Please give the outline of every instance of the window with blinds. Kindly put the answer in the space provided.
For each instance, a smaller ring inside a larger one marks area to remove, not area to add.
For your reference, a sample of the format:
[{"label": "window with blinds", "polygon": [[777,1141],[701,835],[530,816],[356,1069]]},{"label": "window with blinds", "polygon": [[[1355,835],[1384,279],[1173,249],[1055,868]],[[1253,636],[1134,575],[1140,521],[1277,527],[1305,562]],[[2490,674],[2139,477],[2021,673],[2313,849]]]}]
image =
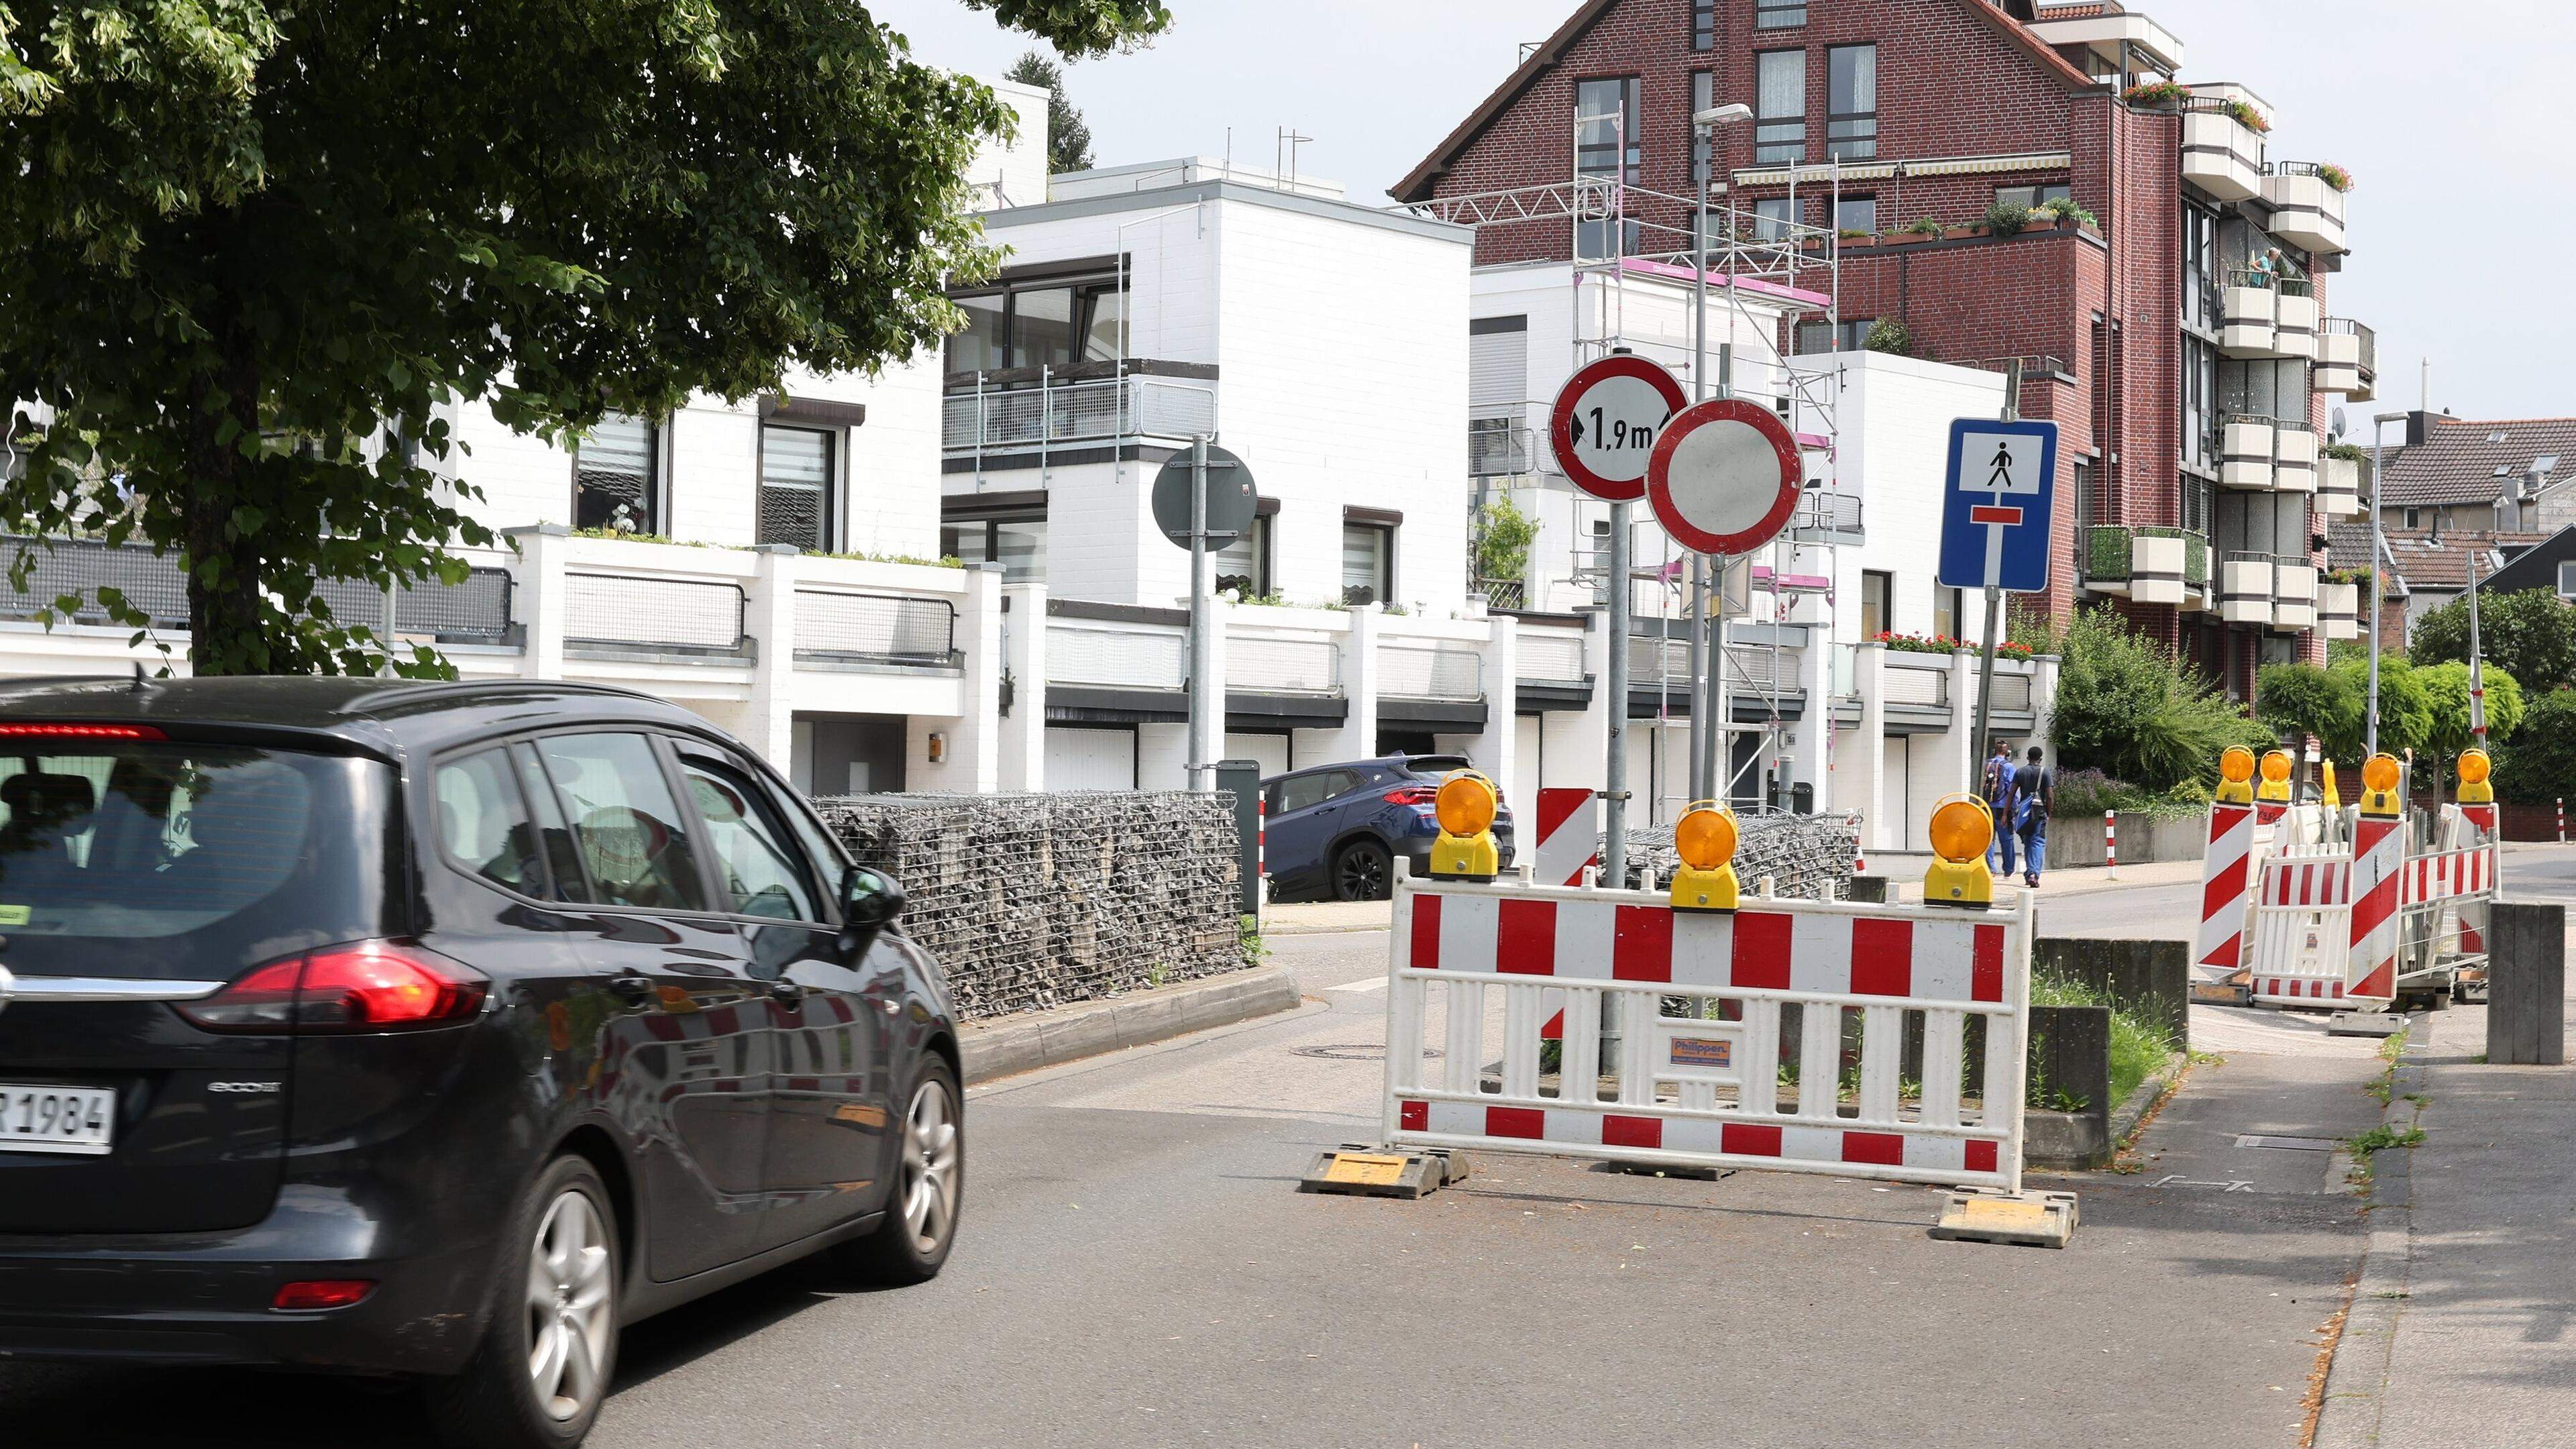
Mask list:
[{"label": "window with blinds", "polygon": [[1877,155],[1876,45],[1865,44],[1835,47],[1828,51],[1829,93],[1828,132],[1828,154],[1835,159],[1871,159]]},{"label": "window with blinds", "polygon": [[757,535],[761,543],[791,545],[808,552],[829,552],[831,547],[831,503],[833,488],[833,435],[826,431],[764,424],[762,431]]},{"label": "window with blinds", "polygon": [[1345,604],[1354,605],[1389,602],[1392,594],[1392,529],[1381,525],[1347,524],[1343,531],[1343,596]]},{"label": "window with blinds", "polygon": [[612,414],[593,427],[575,448],[574,526],[579,529],[646,535],[659,534],[658,489],[659,428],[650,420]]},{"label": "window with blinds", "polygon": [[1755,158],[1756,163],[1796,163],[1804,160],[1806,133],[1806,53],[1802,50],[1776,50],[1756,54],[1757,101],[1756,106]]}]

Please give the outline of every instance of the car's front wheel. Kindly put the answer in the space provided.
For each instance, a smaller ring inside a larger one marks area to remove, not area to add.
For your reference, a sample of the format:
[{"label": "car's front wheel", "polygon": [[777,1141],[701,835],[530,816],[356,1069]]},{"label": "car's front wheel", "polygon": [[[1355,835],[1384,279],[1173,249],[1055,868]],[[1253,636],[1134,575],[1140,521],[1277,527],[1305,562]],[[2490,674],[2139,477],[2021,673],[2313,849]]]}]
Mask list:
[{"label": "car's front wheel", "polygon": [[618,1244],[609,1197],[595,1169],[583,1158],[567,1155],[551,1162],[516,1207],[495,1264],[499,1282],[483,1339],[462,1373],[428,1386],[429,1409],[444,1438],[462,1449],[565,1449],[582,1443],[598,1413],[614,1369],[618,1337]]},{"label": "car's front wheel", "polygon": [[937,1052],[924,1052],[899,1130],[901,1137],[895,1179],[884,1222],[871,1235],[845,1244],[835,1252],[840,1264],[872,1281],[900,1285],[924,1282],[937,1275],[951,1250],[962,1205],[964,1174],[962,1100],[954,1072]]},{"label": "car's front wheel", "polygon": [[1335,856],[1332,873],[1335,898],[1344,901],[1367,901],[1387,898],[1390,893],[1392,872],[1392,855],[1384,844],[1372,839],[1360,839],[1343,846]]}]

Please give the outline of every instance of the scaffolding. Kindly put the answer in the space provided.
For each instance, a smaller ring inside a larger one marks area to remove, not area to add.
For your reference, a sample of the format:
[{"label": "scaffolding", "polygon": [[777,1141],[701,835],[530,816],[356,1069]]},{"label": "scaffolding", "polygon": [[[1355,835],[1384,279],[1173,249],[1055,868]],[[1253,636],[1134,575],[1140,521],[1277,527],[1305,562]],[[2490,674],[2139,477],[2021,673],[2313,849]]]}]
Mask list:
[{"label": "scaffolding", "polygon": [[[1718,574],[1745,578],[1740,600],[1749,614],[1753,594],[1766,591],[1772,606],[1761,643],[1734,642],[1721,622],[1709,664],[1723,681],[1706,727],[1732,739],[1736,698],[1761,699],[1760,746],[1739,765],[1726,758],[1721,796],[1758,812],[1789,808],[1785,790],[1743,798],[1746,776],[1766,764],[1777,780],[1786,759],[1781,629],[1791,610],[1794,551],[1803,544],[1825,548],[1826,649],[1830,650],[1836,532],[1846,514],[1839,446],[1839,230],[1801,221],[1800,201],[1823,191],[1830,220],[1841,202],[1840,164],[1788,167],[1788,218],[1771,217],[1644,187],[1633,180],[1623,114],[1576,115],[1574,175],[1565,181],[1425,200],[1396,209],[1481,232],[1559,222],[1569,228],[1574,370],[1628,346],[1627,288],[1631,278],[1706,281],[1709,303],[1722,307],[1728,336],[1760,335],[1772,342],[1771,404],[1799,435],[1802,455],[1821,452],[1823,461],[1784,537],[1768,547],[1770,589],[1752,589],[1753,558]],[[1686,559],[1662,530],[1658,566],[1638,567],[1633,534],[1625,551],[1596,545],[1591,516],[1578,506],[1569,577],[1605,601],[1614,585],[1612,555],[1625,552],[1630,599],[1640,583],[1658,589],[1661,619],[1684,618]],[[1674,653],[1659,625],[1655,654],[1658,703],[1649,758],[1660,771],[1668,755]],[[1718,361],[1716,378],[1689,377],[1693,394],[1715,397],[1745,393],[1730,374],[1732,345],[1701,350]],[[1805,363],[1796,349],[1799,313],[1820,313],[1835,347]],[[1804,709],[1830,752],[1832,692],[1828,683]],[[1584,171],[1587,132],[1609,134],[1613,160],[1607,171]],[[1771,333],[1772,314],[1788,315],[1787,338]],[[1730,600],[1715,610],[1718,620],[1743,617]],[[1704,307],[1692,326],[1714,331]],[[1729,596],[1720,582],[1712,602]],[[1830,676],[1830,653],[1819,666]]]}]

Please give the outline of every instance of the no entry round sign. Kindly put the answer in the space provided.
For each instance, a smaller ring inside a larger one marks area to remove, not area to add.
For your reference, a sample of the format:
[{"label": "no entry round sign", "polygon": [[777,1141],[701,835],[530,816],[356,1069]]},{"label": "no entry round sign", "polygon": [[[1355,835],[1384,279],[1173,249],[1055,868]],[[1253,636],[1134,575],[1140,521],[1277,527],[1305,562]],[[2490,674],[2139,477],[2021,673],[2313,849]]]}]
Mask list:
[{"label": "no entry round sign", "polygon": [[1570,480],[1590,494],[1614,502],[1632,502],[1646,496],[1648,464],[1655,445],[1671,418],[1687,405],[1679,383],[1660,364],[1629,354],[1611,354],[1578,370],[1558,394],[1551,413],[1551,443],[1557,463]]},{"label": "no entry round sign", "polygon": [[1770,409],[1738,398],[1700,402],[1674,415],[1654,445],[1647,470],[1647,496],[1659,521],[1676,540],[1693,551],[1729,557],[1750,553],[1772,540],[1789,524],[1799,498],[1803,468],[1795,436]]}]

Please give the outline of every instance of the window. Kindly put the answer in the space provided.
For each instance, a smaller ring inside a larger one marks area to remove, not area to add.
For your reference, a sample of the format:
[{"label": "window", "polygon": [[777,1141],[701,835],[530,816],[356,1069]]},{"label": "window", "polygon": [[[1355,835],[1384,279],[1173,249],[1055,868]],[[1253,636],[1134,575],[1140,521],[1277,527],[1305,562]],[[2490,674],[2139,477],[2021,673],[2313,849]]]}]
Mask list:
[{"label": "window", "polygon": [[[2186,326],[2213,331],[2221,325],[2219,316],[2217,219],[2216,214],[2197,206],[2185,206],[2183,217],[2183,271],[2182,320]],[[1998,190],[1998,202],[2004,200],[2006,192],[2017,187]]]},{"label": "window", "polygon": [[[1641,85],[1635,77],[1579,81],[1577,88],[1577,135],[1576,168],[1578,177],[1615,179],[1631,185],[1641,183],[1643,167]],[[1629,254],[1638,250],[1639,230],[1636,220],[1624,221],[1615,251],[1608,219],[1578,220],[1575,247],[1580,258],[1593,259]]]},{"label": "window", "polygon": [[1344,604],[1388,603],[1392,595],[1393,549],[1393,528],[1375,524],[1346,524],[1343,530],[1342,572]]},{"label": "window", "polygon": [[1868,335],[1875,322],[1874,318],[1843,319],[1839,324],[1822,321],[1800,322],[1797,334],[1797,354],[1806,355],[1863,350]]},{"label": "window", "polygon": [[2410,529],[2416,529],[2422,526],[2421,516],[2422,510],[2415,507],[2403,508],[2403,527]]},{"label": "window", "polygon": [[1348,770],[1327,770],[1305,775],[1293,776],[1279,782],[1275,789],[1269,813],[1274,816],[1313,807],[1359,787],[1359,778],[1356,772]]},{"label": "window", "polygon": [[1872,640],[1891,629],[1892,573],[1883,571],[1864,571],[1862,577],[1861,627],[1863,641]]},{"label": "window", "polygon": [[2053,183],[1996,187],[1995,198],[1997,205],[2015,205],[2028,208],[2050,201],[2071,201],[2071,191],[2069,185]]},{"label": "window", "polygon": [[1838,159],[1871,159],[1877,152],[1876,46],[1872,44],[1832,47],[1828,53],[1829,102],[1827,143],[1829,156]]},{"label": "window", "polygon": [[1875,236],[1878,230],[1875,196],[1844,196],[1835,203],[1835,225],[1838,232],[1857,232]]},{"label": "window", "polygon": [[1265,597],[1271,593],[1271,517],[1256,516],[1250,528],[1214,554],[1211,564],[1217,591],[1235,590],[1245,599]]},{"label": "window", "polygon": [[1805,25],[1807,18],[1807,0],[1756,0],[1755,23],[1758,29],[1788,28]]},{"label": "window", "polygon": [[2093,524],[2095,514],[2092,479],[2093,471],[2090,461],[2079,459],[2072,464],[2072,487],[2077,535],[2076,540],[2079,561],[2088,556],[2085,551],[2088,546],[2083,532]]},{"label": "window", "polygon": [[1803,162],[1805,154],[1806,58],[1804,50],[1783,50],[1756,53],[1756,96],[1755,163]]},{"label": "window", "polygon": [[649,739],[639,733],[607,733],[544,737],[536,745],[556,791],[578,853],[600,903],[663,910],[704,910],[707,906],[681,815]]},{"label": "window", "polygon": [[2560,562],[2557,566],[2557,592],[2563,599],[2576,599],[2576,560]]},{"label": "window", "polygon": [[771,818],[768,803],[761,791],[738,771],[690,752],[681,756],[682,773],[706,830],[706,848],[717,869],[721,908],[737,914],[778,920],[816,922],[825,920],[810,871],[781,823]]},{"label": "window", "polygon": [[1042,367],[1061,369],[1081,362],[1110,361],[1123,355],[1121,330],[1127,301],[1117,278],[1066,281],[1053,279],[951,298],[967,315],[967,327],[947,339],[944,366],[950,374]]},{"label": "window", "polygon": [[1717,25],[1716,0],[1691,0],[1692,24],[1691,49],[1703,52],[1714,49]]},{"label": "window", "polygon": [[1691,118],[1714,106],[1714,74],[1706,70],[1691,73],[1690,109],[1684,120],[1692,137],[1692,176],[1694,181],[1703,185],[1711,179],[1713,138],[1709,130],[1700,126]]},{"label": "window", "polygon": [[1935,635],[1955,638],[1962,637],[1962,626],[1965,620],[1963,609],[1963,591],[1958,588],[1936,587],[1934,591],[1933,630]]},{"label": "window", "polygon": [[593,427],[575,448],[574,526],[579,529],[598,529],[646,535],[660,534],[658,506],[659,427],[652,421],[612,414]]},{"label": "window", "polygon": [[1791,228],[1797,219],[1795,201],[1788,197],[1757,199],[1753,204],[1753,211],[1756,218],[1756,239],[1760,241],[1781,241],[1789,239]]},{"label": "window", "polygon": [[438,766],[434,777],[440,845],[444,853],[458,867],[489,882],[524,895],[542,897],[547,894],[535,830],[528,817],[504,749],[487,749]]},{"label": "window", "polygon": [[1046,573],[1047,520],[1041,515],[1015,518],[966,520],[943,530],[942,552],[969,564],[984,562],[1002,562],[1006,582],[1043,581]]},{"label": "window", "polygon": [[2201,337],[2185,335],[2182,340],[2182,380],[2181,440],[2182,460],[2186,465],[2212,469],[2219,466],[2220,443],[2218,414],[2216,406],[2218,349]]},{"label": "window", "polygon": [[2215,484],[2207,479],[2185,477],[2180,483],[2181,527],[2207,535],[2214,514]]},{"label": "window", "polygon": [[792,545],[809,552],[826,552],[831,549],[834,490],[834,435],[822,430],[766,425],[762,426],[757,536],[761,543]]}]

